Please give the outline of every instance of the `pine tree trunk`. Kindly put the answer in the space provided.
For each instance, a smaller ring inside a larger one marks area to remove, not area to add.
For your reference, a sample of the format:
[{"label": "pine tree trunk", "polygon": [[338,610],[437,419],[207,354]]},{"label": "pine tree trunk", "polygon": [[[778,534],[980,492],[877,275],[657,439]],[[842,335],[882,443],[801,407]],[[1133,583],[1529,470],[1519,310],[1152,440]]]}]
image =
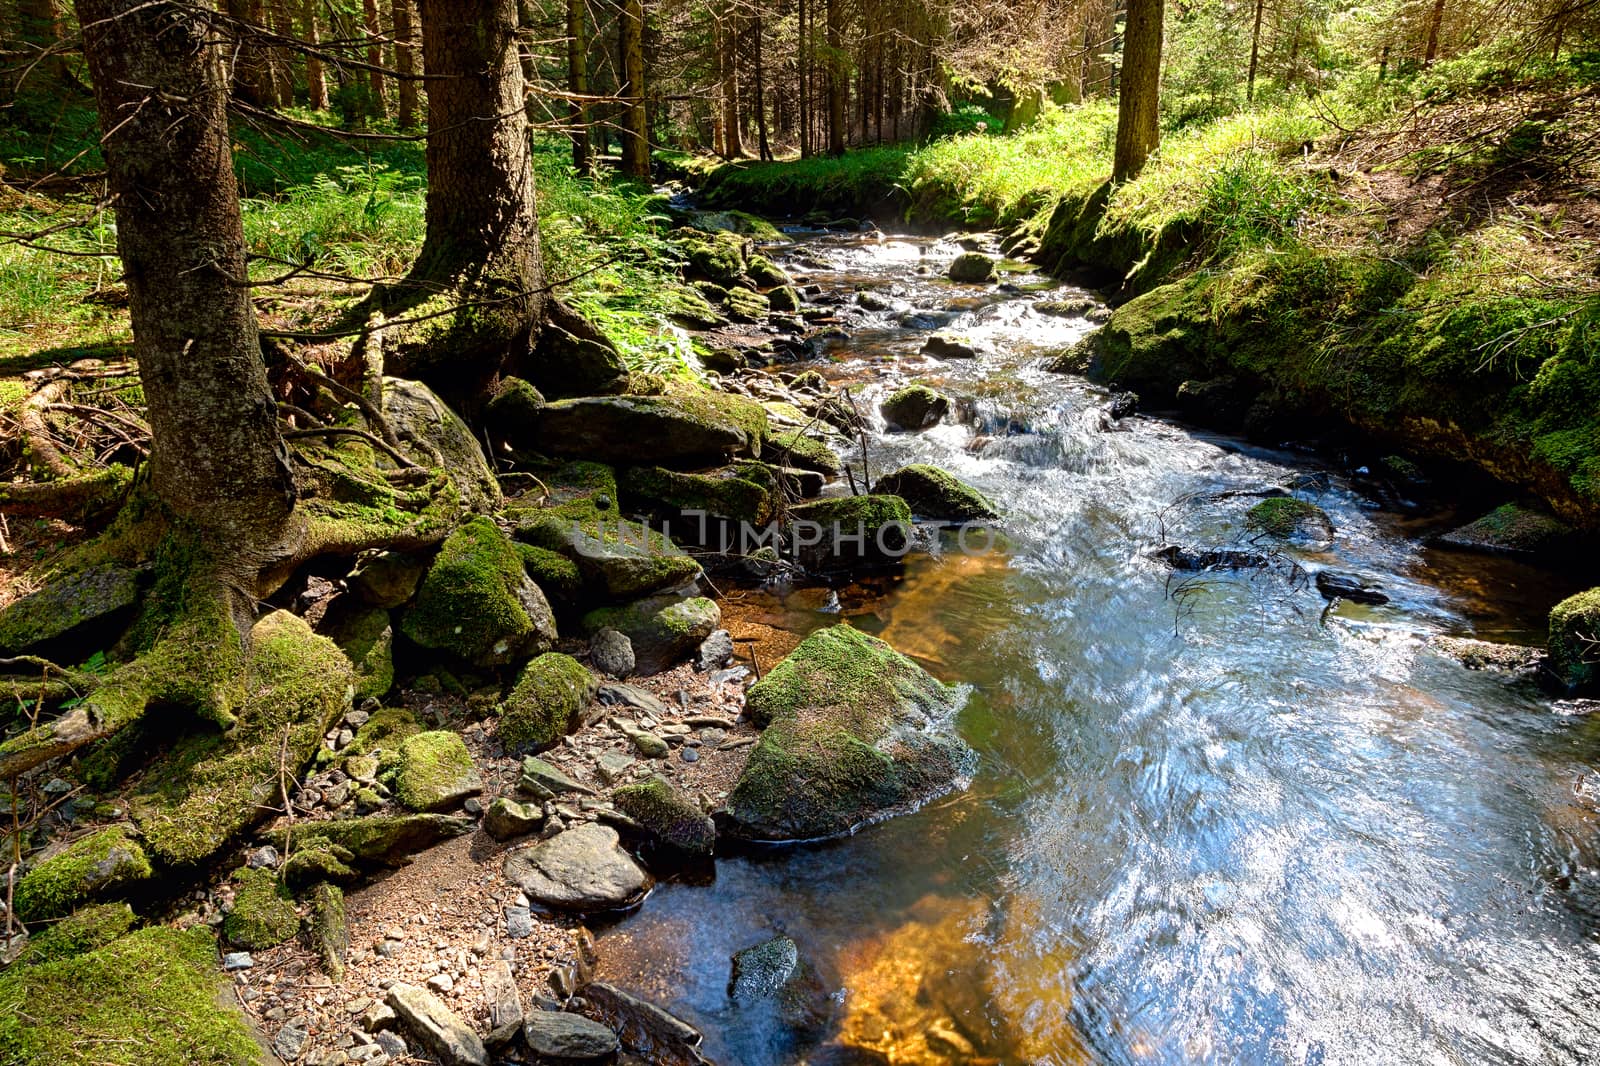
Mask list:
[{"label": "pine tree trunk", "polygon": [[1115,147],[1113,180],[1119,182],[1129,180],[1137,175],[1159,142],[1159,88],[1163,27],[1163,0],[1129,0],[1125,25],[1119,99],[1119,113]]},{"label": "pine tree trunk", "polygon": [[58,0],[18,0],[16,7],[18,36],[24,47],[24,55],[8,59],[7,66],[18,69],[9,70],[2,79],[13,92],[30,88],[47,90],[67,79],[67,69],[63,57],[56,51],[61,43],[61,10]]},{"label": "pine tree trunk", "polygon": [[827,64],[829,155],[840,156],[845,152],[848,76],[843,63],[843,14],[840,0],[825,0],[825,21],[826,43],[829,52]]},{"label": "pine tree trunk", "polygon": [[226,112],[228,89],[216,33],[189,9],[147,0],[81,0],[77,5],[102,128],[109,131],[103,144],[127,286],[134,345],[152,432],[151,485],[166,507],[197,529],[237,596],[235,616],[250,614],[257,575],[294,547],[291,518],[296,491],[261,353],[246,278],[245,246]]},{"label": "pine tree trunk", "polygon": [[758,157],[763,161],[771,161],[773,157],[770,146],[769,130],[766,108],[765,77],[763,57],[763,21],[758,11],[753,17],[751,29],[754,45],[754,87],[755,95],[754,108],[756,117],[758,138]]},{"label": "pine tree trunk", "polygon": [[1255,85],[1257,78],[1259,56],[1262,32],[1265,0],[1256,0],[1252,33],[1252,39],[1247,78],[1247,103],[1253,103]]},{"label": "pine tree trunk", "polygon": [[382,29],[377,0],[363,0],[363,30],[368,42],[364,58],[370,69],[365,72],[371,99],[370,104],[373,117],[381,118],[388,115],[387,88],[382,70],[383,64]]},{"label": "pine tree trunk", "polygon": [[[588,38],[585,0],[566,0],[567,31],[568,89],[576,98],[589,94],[588,66]],[[586,174],[591,170],[587,106],[579,98],[570,102],[571,137],[573,165],[578,172]]]},{"label": "pine tree trunk", "polygon": [[[295,102],[295,83],[294,68],[298,55],[285,46],[276,44],[271,50],[272,65],[275,99],[277,107],[293,107]],[[294,23],[290,5],[292,0],[270,0],[271,25],[274,33],[281,38],[294,38]]]},{"label": "pine tree trunk", "polygon": [[[308,55],[306,59],[306,71],[308,94],[308,106],[314,111],[325,111],[330,106],[326,76],[322,60],[317,55]],[[318,11],[318,0],[304,0],[302,8],[303,39],[312,46],[317,46],[320,42]]]},{"label": "pine tree trunk", "polygon": [[737,40],[739,32],[737,14],[730,14],[726,22],[719,25],[719,67],[721,75],[721,101],[723,112],[723,127],[725,131],[724,154],[726,158],[738,158],[744,154],[739,122],[739,99]]},{"label": "pine tree trunk", "polygon": [[393,0],[392,9],[395,43],[396,71],[400,76],[397,80],[397,122],[401,130],[418,129],[420,116],[420,82],[414,78],[421,73],[418,62],[420,47],[415,0]]},{"label": "pine tree trunk", "polygon": [[1424,67],[1430,67],[1436,59],[1438,52],[1439,39],[1445,6],[1445,0],[1435,0],[1429,19],[1425,53],[1423,61]]},{"label": "pine tree trunk", "polygon": [[810,82],[811,56],[808,16],[808,0],[798,0],[798,49],[796,59],[798,79],[798,134],[802,159],[812,155]]},{"label": "pine tree trunk", "polygon": [[643,27],[644,17],[642,0],[624,0],[619,26],[620,49],[624,65],[624,96],[626,100],[622,149],[623,172],[630,176],[647,180],[650,175],[649,136],[645,103],[645,75],[643,53]]},{"label": "pine tree trunk", "polygon": [[225,0],[225,10],[233,21],[228,31],[232,45],[224,60],[231,69],[232,92],[242,101],[259,106],[272,106],[262,50],[251,30],[258,25],[259,0]]}]

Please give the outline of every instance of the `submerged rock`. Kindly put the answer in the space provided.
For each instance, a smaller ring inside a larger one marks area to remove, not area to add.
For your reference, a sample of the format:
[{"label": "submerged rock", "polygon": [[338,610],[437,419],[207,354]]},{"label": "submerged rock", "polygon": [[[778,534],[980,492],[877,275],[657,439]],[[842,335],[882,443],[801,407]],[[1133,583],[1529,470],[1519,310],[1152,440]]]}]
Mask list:
[{"label": "submerged rock", "polygon": [[1550,611],[1548,643],[1549,666],[1557,681],[1570,692],[1594,691],[1600,678],[1600,588],[1594,588],[1570,597],[1560,602]]},{"label": "submerged rock", "polygon": [[955,521],[991,520],[999,517],[996,506],[982,494],[941,468],[926,464],[912,464],[897,470],[880,479],[873,487],[873,493],[897,496],[904,500],[914,514],[931,519]]},{"label": "submerged rock", "polygon": [[936,425],[947,415],[950,409],[950,403],[947,397],[924,385],[912,384],[899,389],[886,398],[879,407],[889,429],[915,432]]},{"label": "submerged rock", "polygon": [[553,910],[583,913],[625,909],[642,899],[650,883],[646,874],[620,846],[618,834],[612,829],[591,822],[567,829],[548,840],[510,853],[504,864],[505,877],[520,888],[532,901]]},{"label": "submerged rock", "polygon": [[779,935],[752,947],[741,950],[732,957],[728,996],[737,1003],[748,1004],[764,1001],[776,1002],[785,1025],[797,1033],[813,1035],[826,1024],[831,1000],[818,976],[802,957],[796,942],[786,935]]},{"label": "submerged rock", "polygon": [[1437,636],[1428,641],[1432,647],[1471,670],[1485,670],[1524,675],[1533,674],[1545,663],[1546,653],[1538,648],[1461,637]]},{"label": "submerged rock", "polygon": [[726,813],[736,834],[760,841],[797,841],[836,836],[915,805],[952,788],[973,768],[974,753],[949,731],[949,721],[964,699],[962,691],[945,685],[885,643],[842,624],[815,632],[748,691],[747,712],[764,730],[727,802]]},{"label": "submerged rock", "polygon": [[520,554],[490,518],[481,517],[470,520],[448,537],[422,583],[413,605],[402,615],[401,628],[410,639],[425,648],[450,652],[480,666],[502,665],[553,646],[557,634],[554,615],[540,588],[527,576]]},{"label": "submerged rock", "polygon": [[602,1022],[617,1033],[626,1048],[642,1056],[654,1066],[700,1066],[709,1062],[697,1051],[703,1037],[693,1026],[653,1003],[648,1002],[605,982],[595,981],[583,987],[581,1011]]}]

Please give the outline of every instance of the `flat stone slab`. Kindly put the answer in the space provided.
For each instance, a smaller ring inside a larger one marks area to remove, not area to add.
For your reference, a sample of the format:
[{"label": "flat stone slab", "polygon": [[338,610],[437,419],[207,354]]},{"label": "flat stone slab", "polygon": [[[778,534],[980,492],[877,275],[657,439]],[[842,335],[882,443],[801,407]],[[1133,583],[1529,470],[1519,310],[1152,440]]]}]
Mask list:
[{"label": "flat stone slab", "polygon": [[443,1066],[489,1066],[488,1052],[476,1033],[431,992],[413,985],[397,984],[388,990],[387,1002],[401,1022],[429,1052],[439,1059]]},{"label": "flat stone slab", "polygon": [[519,887],[533,901],[550,909],[580,913],[624,909],[642,899],[650,884],[648,876],[620,846],[618,833],[609,827],[588,823],[567,830],[544,842],[514,852],[505,860],[505,877]]},{"label": "flat stone slab", "polygon": [[556,1011],[534,1011],[524,1020],[523,1031],[530,1050],[548,1059],[581,1061],[597,1059],[618,1052],[621,1043],[615,1032],[606,1026],[581,1015]]}]

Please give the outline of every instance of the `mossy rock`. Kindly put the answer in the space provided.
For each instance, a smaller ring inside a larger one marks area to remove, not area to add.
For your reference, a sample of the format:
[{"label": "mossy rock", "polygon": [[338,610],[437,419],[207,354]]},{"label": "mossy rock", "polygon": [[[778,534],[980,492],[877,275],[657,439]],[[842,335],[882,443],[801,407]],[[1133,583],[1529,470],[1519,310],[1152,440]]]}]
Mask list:
[{"label": "mossy rock", "polygon": [[441,398],[421,382],[388,376],[384,380],[383,407],[385,416],[402,442],[416,441],[427,445],[421,453],[439,455],[443,461],[443,469],[454,485],[465,511],[487,513],[497,510],[503,502],[499,483],[472,430]]},{"label": "mossy rock", "polygon": [[1548,644],[1549,666],[1560,684],[1571,692],[1590,692],[1600,689],[1600,588],[1594,588],[1562,600],[1550,611]]},{"label": "mossy rock", "polygon": [[734,285],[743,278],[746,268],[745,252],[748,242],[743,236],[727,231],[720,231],[705,237],[691,232],[680,242],[690,274],[726,286]]},{"label": "mossy rock", "polygon": [[772,312],[792,313],[799,312],[803,306],[803,302],[798,291],[791,285],[785,285],[773,289],[765,294]]},{"label": "mossy rock", "polygon": [[346,605],[349,597],[341,596],[336,604],[330,608],[319,627],[320,632],[334,641],[350,661],[355,671],[355,699],[382,698],[392,687],[394,679],[393,644],[393,629],[388,611],[381,608]]},{"label": "mossy rock", "polygon": [[92,905],[80,908],[65,918],[47,927],[32,937],[13,964],[19,967],[51,962],[82,955],[106,945],[127,934],[136,923],[136,915],[126,903],[117,902]]},{"label": "mossy rock", "polygon": [[518,377],[507,377],[502,380],[497,391],[485,407],[483,415],[484,426],[495,439],[511,439],[519,435],[537,411],[545,405],[546,397],[530,382]]},{"label": "mossy rock", "polygon": [[623,464],[657,463],[671,465],[743,455],[759,457],[768,429],[765,411],[751,399],[681,387],[662,395],[579,398],[551,403],[539,412],[525,446],[547,455]]},{"label": "mossy rock", "polygon": [[956,257],[949,267],[947,275],[953,282],[971,284],[982,284],[992,282],[996,279],[998,264],[994,258],[979,252],[964,252]]},{"label": "mossy rock", "polygon": [[364,867],[398,867],[409,863],[411,855],[472,831],[472,822],[466,818],[437,814],[405,814],[319,821],[313,825],[272,831],[270,838],[280,851],[302,845],[293,842],[304,841],[309,848],[318,837],[327,844],[342,849],[349,858],[341,861]]},{"label": "mossy rock", "polygon": [[747,714],[766,727],[727,801],[726,813],[737,835],[760,841],[797,841],[837,836],[916,805],[955,786],[971,771],[976,757],[961,740],[945,731],[964,698],[960,690],[944,685],[887,644],[842,624],[815,632],[748,691]]},{"label": "mossy rock", "polygon": [[15,885],[14,902],[18,916],[26,923],[66,915],[79,905],[147,880],[152,876],[152,868],[144,849],[130,835],[126,826],[118,825],[105,828],[71,843],[59,851],[33,864]]},{"label": "mossy rock", "polygon": [[[294,848],[280,869],[281,880],[293,891],[301,892],[323,882],[346,883],[356,880],[360,872],[351,864],[356,860],[354,855],[348,848],[332,843],[322,836],[311,835],[305,839],[294,839]],[[314,825],[307,829],[308,833],[316,833]]]},{"label": "mossy rock", "polygon": [[771,310],[771,303],[766,295],[741,287],[736,287],[729,290],[726,305],[730,318],[737,322],[755,323],[764,321]]},{"label": "mossy rock", "polygon": [[448,651],[480,667],[505,665],[525,655],[551,648],[557,636],[554,616],[542,591],[528,578],[520,554],[490,518],[480,516],[465,523],[447,539],[419,589],[415,602],[402,616],[401,627],[406,636],[425,649]]},{"label": "mossy rock", "polygon": [[419,554],[382,550],[369,550],[358,554],[356,564],[346,579],[348,585],[363,601],[372,606],[388,609],[399,607],[411,599],[429,567],[429,559]]},{"label": "mossy rock", "polygon": [[503,704],[498,733],[499,739],[508,751],[526,752],[544,749],[554,745],[574,727],[598,688],[598,681],[590,671],[575,659],[562,653],[551,652],[534,659],[523,668],[512,691]]},{"label": "mossy rock", "polygon": [[990,500],[977,490],[939,467],[927,464],[911,464],[886,475],[873,486],[873,493],[896,496],[904,500],[915,515],[937,520],[956,521],[992,520],[999,517],[998,510]]},{"label": "mossy rock", "polygon": [[861,564],[874,565],[899,561],[910,550],[913,525],[911,509],[903,499],[889,494],[825,498],[789,507],[786,535],[795,547],[796,558],[803,567],[815,571],[838,570]]},{"label": "mossy rock", "polygon": [[745,275],[760,288],[765,289],[792,285],[792,278],[772,261],[761,255],[750,255]]},{"label": "mossy rock", "polygon": [[[7,656],[97,637],[109,644],[126,624],[139,597],[140,572],[133,568],[109,562],[52,579],[37,590],[0,609],[0,655]],[[81,649],[74,647],[73,653],[83,658]]]},{"label": "mossy rock", "polygon": [[[712,304],[720,304],[725,297],[726,290],[708,283],[696,283],[694,287],[671,286],[664,292],[667,315],[679,325],[694,330],[710,330],[722,325],[727,321]],[[699,288],[702,284],[709,285],[716,290],[715,297],[705,293]]]},{"label": "mossy rock", "polygon": [[911,384],[897,390],[880,403],[880,411],[890,429],[914,432],[936,425],[947,415],[950,409],[950,401],[942,394],[922,384]]},{"label": "mossy rock", "polygon": [[1485,552],[1525,555],[1561,552],[1573,546],[1576,537],[1573,528],[1549,515],[1512,503],[1507,503],[1466,525],[1441,536],[1439,541],[1450,546]]},{"label": "mossy rock", "polygon": [[721,625],[721,612],[714,602],[704,598],[653,597],[620,607],[596,610],[584,616],[582,625],[585,632],[592,633],[607,627],[618,630],[629,638],[635,653],[637,675],[647,675],[666,669],[685,658]]},{"label": "mossy rock", "polygon": [[299,916],[275,873],[271,870],[244,868],[235,872],[233,879],[237,884],[233,905],[224,919],[222,930],[225,939],[239,948],[252,951],[263,950],[285,943],[299,932]]},{"label": "mossy rock", "polygon": [[308,932],[312,947],[325,974],[336,983],[342,981],[350,945],[350,939],[343,891],[338,886],[324,882],[316,885],[312,890]]},{"label": "mossy rock", "polygon": [[409,809],[420,812],[435,812],[454,808],[469,797],[483,792],[483,781],[461,737],[453,732],[440,730],[419,733],[404,739],[399,748],[400,761],[395,780],[395,792],[400,803]]},{"label": "mossy rock", "polygon": [[777,477],[771,469],[759,463],[744,462],[709,473],[682,473],[659,467],[633,467],[624,471],[619,486],[626,499],[659,512],[697,512],[707,516],[763,526],[773,518],[779,500]]},{"label": "mossy rock", "polygon": [[12,1066],[257,1066],[264,1058],[243,1015],[225,1004],[226,986],[216,966],[216,942],[205,928],[181,931],[151,926],[84,954],[35,966],[12,968],[0,974],[0,1061]]},{"label": "mossy rock", "polygon": [[398,707],[381,707],[371,713],[367,721],[356,730],[354,740],[340,753],[349,757],[363,756],[380,748],[397,748],[400,741],[411,735],[422,731],[423,726],[412,711]]},{"label": "mossy rock", "polygon": [[525,368],[528,380],[544,396],[556,400],[582,396],[612,395],[627,391],[629,380],[627,365],[612,343],[595,330],[590,337],[579,336],[550,322],[541,331],[536,349]]},{"label": "mossy rock", "polygon": [[782,465],[815,471],[831,478],[839,476],[843,471],[843,464],[838,455],[829,444],[799,429],[775,435],[770,439],[765,453],[769,461]]},{"label": "mossy rock", "polygon": [[661,775],[652,775],[648,780],[616,789],[611,798],[617,809],[638,823],[651,839],[673,851],[692,855],[709,856],[713,853],[716,834],[712,820],[700,808],[693,798],[676,788]]},{"label": "mossy rock", "polygon": [[1108,323],[1093,335],[1096,351],[1089,375],[1096,380],[1135,390],[1158,399],[1174,400],[1182,383],[1206,377],[1210,372],[1205,357],[1208,346],[1209,317],[1191,303],[1186,285],[1176,283],[1158,287],[1117,307]]},{"label": "mossy rock", "polygon": [[614,513],[576,512],[569,508],[554,508],[519,528],[519,534],[541,547],[559,554],[573,563],[582,580],[584,592],[596,599],[621,600],[687,586],[701,574],[701,565],[661,533],[640,522],[625,519]]},{"label": "mossy rock", "polygon": [[1312,503],[1292,497],[1272,497],[1253,505],[1246,514],[1246,524],[1250,529],[1283,539],[1298,537],[1322,541],[1331,540],[1334,533],[1332,521],[1323,509]]},{"label": "mossy rock", "polygon": [[237,724],[228,732],[190,727],[168,750],[149,761],[130,798],[131,809],[151,855],[166,864],[180,866],[200,862],[256,824],[280,803],[280,774],[298,775],[312,760],[330,726],[349,708],[355,680],[350,662],[332,641],[314,634],[302,619],[283,610],[262,617],[253,628],[246,682],[248,699],[237,715]]},{"label": "mossy rock", "polygon": [[539,586],[553,606],[569,608],[575,604],[581,595],[584,579],[577,564],[560,552],[530,544],[518,542],[515,546],[522,559],[526,573]]}]

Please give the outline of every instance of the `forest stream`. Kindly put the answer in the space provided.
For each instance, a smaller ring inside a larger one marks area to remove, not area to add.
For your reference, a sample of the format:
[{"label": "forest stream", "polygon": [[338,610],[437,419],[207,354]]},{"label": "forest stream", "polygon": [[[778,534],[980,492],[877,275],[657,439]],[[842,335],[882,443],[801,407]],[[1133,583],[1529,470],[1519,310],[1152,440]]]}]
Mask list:
[{"label": "forest stream", "polygon": [[[852,389],[871,421],[866,454],[874,476],[908,462],[934,462],[983,490],[1004,512],[1001,538],[945,539],[888,583],[731,594],[726,615],[801,634],[846,618],[972,691],[958,727],[982,758],[970,788],[831,844],[721,857],[711,883],[665,883],[628,919],[600,933],[600,976],[646,993],[705,1030],[709,1058],[749,1066],[797,1063],[1577,1063],[1586,1060],[1600,999],[1600,888],[1595,882],[1600,783],[1591,772],[1597,740],[1588,704],[1558,701],[1516,674],[1467,669],[1429,643],[1445,633],[1538,644],[1547,607],[1570,590],[1558,577],[1514,560],[1448,552],[1423,541],[1438,515],[1375,491],[1366,471],[1205,434],[1146,415],[1113,418],[1104,390],[1038,364],[1094,327],[1086,318],[1040,314],[1034,303],[1082,293],[1019,269],[1000,289],[952,286],[942,274],[960,247],[934,238],[799,232],[782,259],[820,301],[856,308],[810,368]],[[828,1018],[807,1038],[776,1004],[737,1008],[727,993],[729,955],[782,931],[794,939],[833,998]],[[1296,542],[1260,571],[1177,574],[1151,554],[1164,544],[1270,552],[1243,519],[1263,493],[1284,489],[1321,506],[1337,530],[1330,542]],[[962,399],[944,423],[920,433],[886,433],[876,407],[890,388],[915,378]],[[1310,577],[1326,568],[1381,584],[1387,605],[1328,604]],[[939,360],[919,353],[931,328],[959,331],[981,351],[977,359]]]}]

